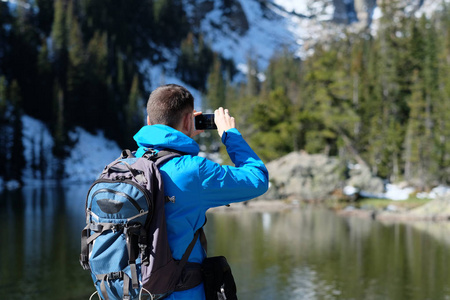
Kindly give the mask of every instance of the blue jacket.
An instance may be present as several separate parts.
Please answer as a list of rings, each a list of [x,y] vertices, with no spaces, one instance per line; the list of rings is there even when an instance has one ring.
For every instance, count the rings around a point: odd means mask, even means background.
[[[142,156],[148,148],[157,150],[170,149],[181,151],[189,155],[173,158],[160,168],[164,183],[165,196],[175,197],[175,203],[169,202],[165,206],[169,244],[175,259],[181,259],[187,247],[192,240],[195,232],[205,224],[205,212],[210,208],[248,200],[256,197],[266,192],[268,187],[268,172],[263,163],[245,141],[237,129],[231,129],[223,134],[222,140],[235,167],[218,164],[205,158],[197,156],[199,152],[199,146],[194,140],[179,131],[164,125],[143,126],[134,138],[139,147],[136,153],[138,157]],[[173,293],[168,299],[205,299],[202,284],[195,288],[185,291]],[[201,263],[206,256],[199,240],[198,240],[189,258],[190,262]]]

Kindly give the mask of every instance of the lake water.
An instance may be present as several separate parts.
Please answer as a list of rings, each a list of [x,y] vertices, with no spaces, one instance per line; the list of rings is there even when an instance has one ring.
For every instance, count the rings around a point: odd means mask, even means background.
[[[209,213],[206,229],[210,256],[223,255],[229,260],[237,283],[239,299],[364,299],[425,300],[450,299],[450,231],[448,223],[385,224],[367,219],[341,217],[326,209],[309,206],[301,208],[274,212],[232,211]],[[75,186],[70,188],[29,188],[18,191],[3,193],[0,197],[0,299],[87,300],[94,290],[89,274],[81,268],[78,261],[80,244],[80,232],[84,225],[84,203],[87,186]]]

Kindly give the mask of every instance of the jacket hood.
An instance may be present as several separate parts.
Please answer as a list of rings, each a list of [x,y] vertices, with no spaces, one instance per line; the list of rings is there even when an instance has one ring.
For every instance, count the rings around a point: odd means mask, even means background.
[[[147,125],[143,127],[134,135],[134,139],[139,147],[135,156],[142,156],[148,148],[154,149],[156,150],[171,149],[183,152],[192,155],[198,155],[199,151],[199,146],[194,140],[183,133],[171,127],[164,125],[157,124],[155,125]]]

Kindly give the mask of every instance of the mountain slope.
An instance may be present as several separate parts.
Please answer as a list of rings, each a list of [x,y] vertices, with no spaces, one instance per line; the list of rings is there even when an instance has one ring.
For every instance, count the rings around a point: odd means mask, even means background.
[[[331,36],[344,27],[357,30],[376,25],[376,21],[381,15],[379,6],[383,0],[311,0],[301,1],[279,0],[235,0],[221,1],[199,0],[185,0],[184,4],[191,24],[195,25],[198,32],[202,33],[215,52],[221,53],[224,57],[233,59],[241,70],[245,71],[245,63],[250,55],[258,60],[261,70],[265,69],[271,56],[284,46],[301,57],[306,55],[315,41]],[[401,0],[399,4],[399,10],[406,14],[430,14],[436,10],[441,9],[442,0]]]

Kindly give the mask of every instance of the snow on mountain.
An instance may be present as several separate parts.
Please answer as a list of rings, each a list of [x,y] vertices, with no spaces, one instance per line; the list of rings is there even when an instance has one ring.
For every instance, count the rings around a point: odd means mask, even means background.
[[[357,31],[368,26],[372,26],[372,32],[376,33],[377,21],[381,16],[381,11],[377,5],[380,0],[310,0],[299,1],[283,0],[234,0],[224,1],[202,0],[183,0],[184,7],[189,21],[193,28],[194,32],[202,34],[205,40],[213,50],[219,53],[224,57],[234,61],[238,69],[243,75],[247,73],[247,63],[249,57],[257,61],[260,73],[265,70],[274,54],[286,48],[303,59],[313,52],[314,44],[320,40],[325,40],[336,37],[344,27]],[[139,68],[147,77],[145,84],[148,90],[152,90],[161,84],[170,83],[184,84],[177,78],[175,71],[176,65],[177,50],[162,49],[163,56],[167,61],[162,65],[153,65],[148,61],[142,61]],[[402,0],[401,6],[405,7],[405,12],[425,13],[429,15],[440,7],[442,0]],[[198,105],[196,109],[201,109],[201,93],[191,88]],[[238,76],[236,81],[245,80],[245,76]],[[260,80],[264,80],[264,76],[260,76]]]
[[[314,30],[310,27],[302,26],[300,14],[304,12],[305,5],[290,3],[299,1],[268,1],[264,5],[261,1],[253,0],[229,1],[233,3],[227,7],[220,1],[186,1],[187,13],[192,23],[199,23],[198,31],[202,33],[205,39],[211,46],[213,50],[222,54],[225,58],[233,59],[239,70],[245,72],[245,65],[250,56],[258,61],[260,69],[264,70],[273,54],[285,47],[296,53],[300,50],[303,43],[314,35]],[[208,6],[198,4],[210,2]]]
[[[449,0],[426,0],[422,1],[419,1],[423,3],[417,10],[415,13],[415,16],[418,17],[422,16],[424,14],[428,17],[429,17],[436,11],[441,10],[444,3],[449,4],[450,2]]]
[[[222,1],[200,0],[184,0],[188,17],[192,24],[198,24],[198,30],[210,44],[214,51],[221,53],[224,57],[233,59],[241,72],[246,73],[245,65],[249,56],[258,61],[260,70],[264,70],[273,54],[286,47],[301,57],[307,56],[315,42],[336,35],[340,28],[346,27],[356,31],[369,26],[378,26],[371,22],[380,18],[381,12],[378,5],[382,0],[306,0],[302,1],[280,0],[238,0]],[[424,13],[429,16],[435,11],[441,9],[442,2],[450,3],[450,0],[403,0],[398,3],[405,13],[420,15]]]

